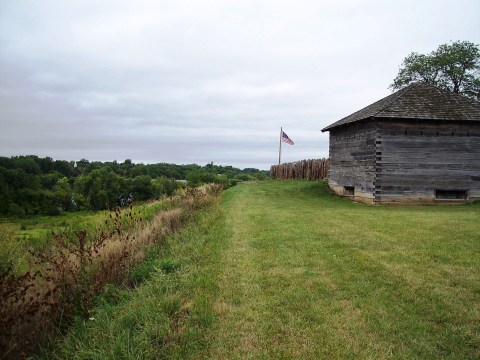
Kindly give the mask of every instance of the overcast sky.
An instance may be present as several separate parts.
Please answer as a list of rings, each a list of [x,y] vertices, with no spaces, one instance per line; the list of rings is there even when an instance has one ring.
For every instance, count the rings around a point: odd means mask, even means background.
[[[122,1],[116,0],[42,1],[0,0],[0,156],[32,154],[66,160],[81,159],[122,162],[126,159],[146,163],[168,162],[181,164],[196,163],[202,165],[209,163],[266,169],[278,160],[279,133],[281,125],[296,145],[283,144],[282,161],[328,157],[328,133],[321,134],[322,128],[391,93],[388,87],[396,75],[403,58],[413,51],[427,53],[450,41],[465,40],[480,44],[480,0],[446,0],[296,1],[268,0]]]

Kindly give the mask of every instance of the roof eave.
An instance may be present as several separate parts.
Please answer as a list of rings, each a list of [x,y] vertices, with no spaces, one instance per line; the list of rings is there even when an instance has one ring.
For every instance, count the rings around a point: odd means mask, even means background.
[[[366,117],[357,119],[353,121],[349,122],[343,123],[336,125],[336,123],[334,123],[326,127],[321,130],[322,133],[328,131],[329,131],[335,128],[343,126],[348,126],[348,125],[363,121],[368,120],[372,120],[376,118],[375,116],[368,116]]]

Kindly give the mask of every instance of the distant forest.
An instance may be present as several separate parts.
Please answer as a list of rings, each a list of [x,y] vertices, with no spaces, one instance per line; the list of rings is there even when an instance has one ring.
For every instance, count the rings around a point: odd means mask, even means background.
[[[262,180],[266,178],[267,172],[252,168],[240,169],[229,166],[219,166],[212,163],[202,166],[196,164],[182,165],[164,163],[150,164],[136,164],[128,159],[121,163],[116,161],[108,162],[89,161],[84,159],[77,161],[54,160],[49,157],[41,158],[34,155],[26,156],[0,157],[0,214],[21,217],[31,215],[56,215],[66,211],[91,210],[103,210],[118,205],[123,206],[133,202],[140,202],[173,194],[176,189],[186,186],[198,186],[204,183],[220,183],[227,187],[234,185],[239,181]]]

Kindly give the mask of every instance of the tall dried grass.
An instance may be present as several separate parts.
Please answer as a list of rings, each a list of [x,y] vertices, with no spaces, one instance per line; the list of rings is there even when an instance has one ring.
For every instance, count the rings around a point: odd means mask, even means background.
[[[132,206],[126,209],[117,208],[112,212],[103,229],[91,234],[85,230],[71,231],[67,230],[52,234],[51,248],[42,252],[31,251],[28,261],[29,269],[19,276],[11,263],[5,261],[6,266],[0,269],[0,298],[2,305],[0,309],[0,358],[5,359],[22,357],[35,351],[39,345],[46,343],[55,330],[64,330],[75,315],[88,318],[95,294],[102,290],[106,284],[127,284],[129,269],[144,259],[146,248],[162,241],[169,233],[178,231],[197,209],[204,208],[217,198],[221,191],[221,186],[213,184],[202,188],[190,189],[167,200],[169,208],[155,213],[149,222],[145,221],[142,213],[135,211]],[[12,235],[7,234],[4,243],[15,243]]]

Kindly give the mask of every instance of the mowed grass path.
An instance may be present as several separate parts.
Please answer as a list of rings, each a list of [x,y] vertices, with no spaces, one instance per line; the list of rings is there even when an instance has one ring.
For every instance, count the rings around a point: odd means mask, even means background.
[[[229,232],[221,257],[216,299],[213,308],[216,319],[207,334],[210,357],[225,359],[381,359],[446,358],[459,359],[480,357],[480,209],[478,205],[456,206],[388,207],[357,204],[330,195],[324,183],[287,181],[245,184],[228,190],[224,195],[225,224]]]
[[[140,269],[146,280],[135,290],[108,290],[91,315],[94,320],[77,322],[66,337],[60,340],[52,351],[41,355],[46,359],[340,359],[480,359],[480,205],[403,207],[362,205],[331,195],[324,182],[268,181],[240,185],[225,191],[219,204],[200,214],[197,220],[167,240]]]

